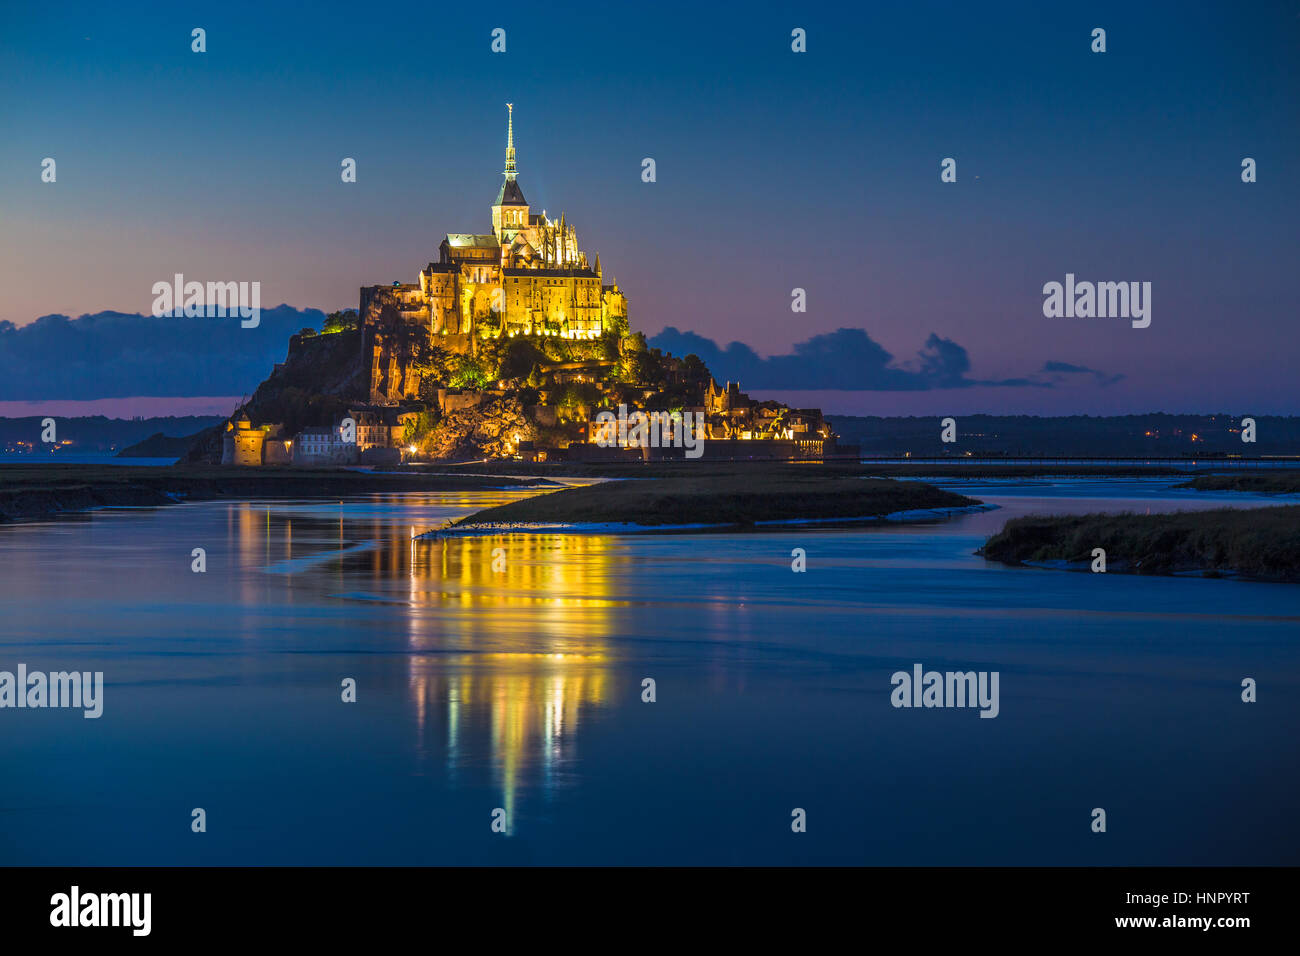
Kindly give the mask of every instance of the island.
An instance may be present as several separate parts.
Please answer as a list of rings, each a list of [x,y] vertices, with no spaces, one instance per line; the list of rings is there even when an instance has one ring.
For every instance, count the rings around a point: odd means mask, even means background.
[[[1197,574],[1210,577],[1234,575],[1263,580],[1300,582],[1300,505],[1243,509],[1232,508],[1150,515],[1126,514],[1093,514],[1070,516],[1030,516],[1011,520],[976,553],[990,560],[1012,565],[1036,565],[1086,571],[1091,570],[1094,548],[1104,549],[1107,573],[1154,574]]]

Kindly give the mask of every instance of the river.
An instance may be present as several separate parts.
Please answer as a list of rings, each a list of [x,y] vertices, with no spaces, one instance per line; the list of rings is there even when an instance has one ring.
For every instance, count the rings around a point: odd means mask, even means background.
[[[680,535],[542,534],[411,540],[415,534],[520,492],[379,495],[343,501],[203,502],[156,509],[116,509],[0,528],[0,669],[103,671],[103,716],[85,720],[80,710],[0,709],[0,863],[7,864],[1296,864],[1300,859],[1296,807],[1300,719],[1300,586],[1229,580],[1136,577],[1000,567],[972,554],[1007,518],[1024,513],[1165,510],[1278,503],[1258,496],[1178,491],[1167,478],[937,481],[1000,507],[937,524]],[[999,716],[983,720],[975,708],[892,708],[891,673],[935,669],[1000,673]],[[1258,681],[1258,703],[1240,700],[1245,677]],[[1091,831],[1093,808],[1107,811],[1106,833]],[[807,571],[791,571],[794,548],[806,550]],[[806,811],[806,833],[791,832],[793,810]],[[191,830],[193,809],[205,810],[206,833]],[[206,571],[193,572],[193,548],[204,548]],[[643,679],[654,679],[655,702],[642,702]],[[342,701],[346,679],[355,680],[356,702]]]

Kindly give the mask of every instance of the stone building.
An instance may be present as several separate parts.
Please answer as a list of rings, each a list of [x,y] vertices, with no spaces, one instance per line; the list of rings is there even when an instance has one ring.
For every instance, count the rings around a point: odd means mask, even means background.
[[[337,425],[330,427],[312,427],[302,429],[292,441],[292,462],[295,466],[316,465],[332,465],[355,464],[359,459],[359,450],[356,441],[345,441],[341,428]]]
[[[395,332],[420,327],[442,347],[459,352],[472,350],[475,336],[527,335],[592,338],[627,324],[627,300],[612,277],[606,282],[598,255],[591,260],[580,248],[575,228],[562,213],[558,220],[533,211],[517,179],[511,103],[509,109],[504,180],[491,207],[491,233],[448,233],[439,245],[438,259],[421,270],[415,283],[362,287],[359,307],[363,326],[370,331],[372,395],[377,399],[398,400],[414,396],[419,384],[410,380]]]
[[[834,447],[834,435],[819,409],[794,409],[775,401],[754,401],[748,394],[741,392],[738,383],[728,382],[723,388],[711,379],[705,394],[705,411],[709,427],[709,438],[720,440],[779,440],[793,442],[799,453],[805,455],[823,455]]]
[[[263,464],[264,444],[273,426],[253,425],[246,413],[241,413],[237,418],[226,423],[226,430],[223,435],[222,464],[249,466],[259,466]]]

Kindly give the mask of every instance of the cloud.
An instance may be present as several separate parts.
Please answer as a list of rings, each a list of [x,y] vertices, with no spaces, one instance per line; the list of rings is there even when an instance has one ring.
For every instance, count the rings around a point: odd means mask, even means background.
[[[238,318],[162,318],[116,312],[102,312],[73,319],[65,315],[46,315],[23,327],[0,321],[0,400],[92,399],[144,396],[238,395],[252,392],[286,354],[289,336],[307,326],[319,328],[326,315],[321,311],[280,306],[262,310],[258,327],[243,329]]]
[[[718,379],[742,382],[746,387],[788,390],[912,391],[992,386],[1019,388],[1052,388],[1062,378],[1068,363],[1048,362],[1039,374],[996,380],[970,378],[970,358],[965,348],[932,332],[914,358],[900,363],[863,329],[841,328],[833,332],[816,335],[793,346],[792,353],[762,358],[744,343],[732,342],[724,348],[708,338],[670,326],[649,340],[650,345],[680,356],[693,353],[699,356]],[[1103,385],[1119,380],[1079,366],[1067,366],[1096,375]]]
[[[1083,366],[1057,361],[1046,361],[1041,372],[1051,375],[1058,380],[1063,380],[1063,376],[1070,375],[1091,375],[1097,383],[1103,387],[1117,383],[1125,378],[1123,374],[1109,374]]]
[[[289,336],[307,326],[319,328],[326,316],[321,310],[280,306],[262,310],[259,327],[245,330],[237,318],[163,318],[108,311],[74,318],[49,314],[24,327],[0,321],[0,401],[81,400],[145,396],[249,395],[286,354]],[[912,391],[990,386],[1049,388],[1088,376],[1104,387],[1124,378],[1066,362],[1049,361],[1033,376],[988,381],[970,377],[970,360],[965,347],[932,333],[912,360],[900,362],[862,329],[843,328],[796,343],[789,354],[761,357],[745,343],[732,342],[723,348],[709,338],[670,326],[649,340],[651,345],[680,356],[693,353],[703,359],[717,379],[743,382],[746,387],[793,390]]]

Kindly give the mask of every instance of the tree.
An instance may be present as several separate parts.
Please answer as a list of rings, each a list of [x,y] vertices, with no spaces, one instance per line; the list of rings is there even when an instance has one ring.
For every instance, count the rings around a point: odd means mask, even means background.
[[[355,329],[359,327],[359,314],[354,310],[342,310],[331,313],[326,317],[321,330],[322,334],[326,334]]]
[[[449,383],[452,387],[482,390],[488,388],[493,381],[489,373],[477,359],[467,356],[462,356],[458,365],[450,376]]]

